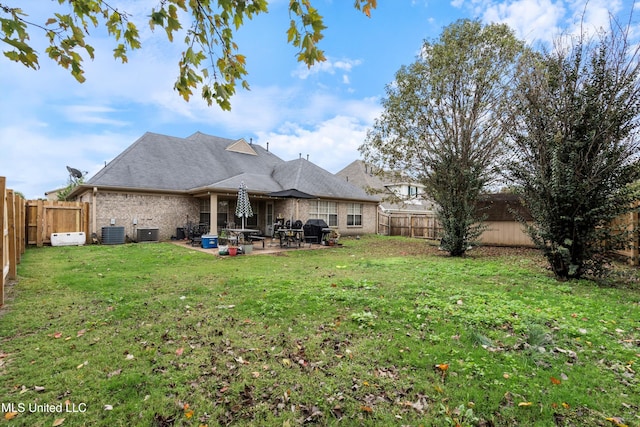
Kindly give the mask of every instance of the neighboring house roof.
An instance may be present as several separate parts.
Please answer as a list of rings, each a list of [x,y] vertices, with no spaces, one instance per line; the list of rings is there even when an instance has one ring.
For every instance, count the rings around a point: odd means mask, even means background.
[[[348,183],[307,160],[301,159],[286,162],[261,146],[249,143],[242,139],[234,140],[204,134],[198,132],[186,138],[173,137],[154,133],[146,133],[86,182],[85,187],[107,187],[136,190],[174,191],[192,193],[221,190],[236,191],[242,181],[251,193],[267,193],[294,188],[320,197],[371,201],[376,202],[378,198],[370,195],[360,188]]]
[[[374,173],[373,168],[362,160],[355,160],[340,171],[336,175],[345,179],[346,181],[365,189],[369,188],[378,190],[382,190],[386,188],[386,184],[379,176]]]
[[[402,201],[396,201],[397,197],[390,188],[404,184],[409,185],[415,185],[407,181],[405,176],[396,177],[389,173],[383,173],[382,176],[376,172],[372,166],[361,160],[355,160],[340,171],[336,175],[342,178],[349,183],[354,184],[362,188],[370,194],[379,194],[381,199],[380,204],[381,209],[388,211],[396,211],[422,213],[431,212],[433,208],[433,203],[421,197]]]

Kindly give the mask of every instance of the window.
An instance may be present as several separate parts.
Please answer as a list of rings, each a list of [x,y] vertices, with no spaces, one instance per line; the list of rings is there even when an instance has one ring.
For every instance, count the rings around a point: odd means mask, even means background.
[[[253,229],[258,228],[258,224],[259,220],[258,215],[258,211],[256,207],[253,203],[250,202],[252,208],[253,216],[249,217],[245,219],[245,224],[247,228],[251,228]],[[237,223],[238,221],[241,225],[241,219],[236,217]]]
[[[350,203],[347,207],[347,226],[362,226],[362,204]]]
[[[200,216],[199,220],[200,224],[210,224],[210,199],[208,198],[204,198],[200,199]]]
[[[266,208],[266,226],[271,226],[273,225],[275,220],[274,215],[274,207],[273,203],[267,203]]]
[[[317,201],[310,207],[310,218],[322,219],[326,222],[328,226],[338,226],[337,204],[336,202],[322,201]]]
[[[217,216],[217,224],[219,228],[223,228],[227,226],[228,216],[229,205],[228,201],[218,201]]]

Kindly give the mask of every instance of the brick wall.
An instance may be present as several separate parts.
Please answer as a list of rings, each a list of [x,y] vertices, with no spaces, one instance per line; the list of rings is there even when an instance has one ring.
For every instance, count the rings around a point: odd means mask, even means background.
[[[135,241],[138,228],[159,228],[159,240],[169,240],[172,236],[176,236],[176,228],[184,227],[188,220],[198,223],[200,206],[198,200],[190,196],[158,194],[111,192],[99,191],[96,195],[96,230],[91,230],[100,236],[102,227],[107,227],[112,225],[125,227],[125,235]],[[86,193],[82,196],[82,200],[92,202],[91,193]]]
[[[362,203],[362,226],[347,226],[347,218],[348,206],[352,203],[349,202],[337,201],[338,231],[342,236],[371,234],[376,233],[377,209],[377,204],[367,203]],[[293,218],[302,220],[303,224],[306,220],[316,216],[310,214],[311,209],[310,207],[316,200],[301,200],[299,206],[298,210],[300,218]],[[277,213],[284,211],[285,219],[288,219],[292,204],[288,199],[287,201],[279,205],[283,210],[276,210]]]
[[[125,234],[135,241],[137,228],[159,228],[159,240],[167,240],[176,235],[176,228],[185,226],[188,219],[196,224],[199,220],[200,206],[199,199],[186,195],[180,195],[145,193],[131,193],[101,190],[96,193],[97,210],[91,205],[92,214],[96,215],[95,230],[90,230],[101,236],[102,227],[107,227],[112,225],[125,227]],[[362,235],[376,232],[377,210],[377,204],[363,203],[362,218],[363,226],[347,227],[347,207],[350,203],[341,201],[337,202],[339,231],[341,235]],[[281,213],[288,219],[291,214],[292,207],[298,205],[298,218],[304,222],[309,218],[309,203],[315,202],[308,200],[280,200],[275,202],[274,215]],[[78,198],[79,201],[85,201],[91,204],[93,199],[91,192],[87,191]],[[256,206],[260,220],[259,228],[263,228],[264,213],[260,211],[263,207],[261,202]],[[233,216],[234,209],[231,205],[229,217],[238,222],[241,220]],[[135,218],[137,225],[133,224]]]

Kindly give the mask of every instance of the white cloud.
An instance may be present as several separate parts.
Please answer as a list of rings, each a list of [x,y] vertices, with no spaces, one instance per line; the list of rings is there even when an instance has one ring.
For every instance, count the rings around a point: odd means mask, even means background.
[[[375,98],[356,101],[327,104],[333,107],[334,111],[339,110],[336,115],[329,115],[324,119],[309,121],[306,125],[298,121],[294,121],[295,117],[283,123],[276,130],[257,133],[258,137],[256,142],[265,147],[268,141],[270,150],[285,160],[291,160],[301,156],[305,158],[309,154],[309,160],[334,174],[351,162],[361,157],[357,148],[365,141],[366,133],[373,123],[374,118],[380,114],[380,108]],[[321,105],[327,99],[317,99],[318,103],[312,105]],[[325,112],[331,111],[328,107]]]
[[[331,172],[335,173],[360,156],[357,150],[360,145],[364,142],[367,126],[352,117],[342,116],[336,116],[323,122],[316,124],[309,129],[301,127],[299,123],[287,122],[278,130],[259,134],[258,143],[265,146],[268,141],[270,150],[285,160],[291,160],[299,157],[308,158],[312,162]]]
[[[7,143],[2,145],[3,154],[0,158],[0,171],[11,171],[7,176],[7,186],[22,193],[28,198],[44,198],[44,192],[65,186],[68,179],[68,172],[64,166],[70,166],[92,175],[102,167],[104,163],[88,162],[90,158],[102,158],[109,161],[141,135],[119,134],[106,132],[102,134],[68,134],[61,137],[53,136],[49,127],[41,123],[24,123],[17,126],[0,128],[0,140]]]
[[[307,79],[309,76],[317,74],[325,73],[333,75],[339,70],[349,73],[355,67],[361,65],[362,61],[360,60],[347,59],[334,61],[329,58],[326,61],[320,62],[309,68],[304,64],[298,64],[297,68],[292,72],[292,76],[302,79]]]
[[[584,30],[587,34],[593,34],[603,29],[609,30],[610,26],[610,16],[619,13],[622,9],[622,0],[591,0],[585,3],[585,0],[574,0],[571,4],[572,14],[567,23],[568,27],[568,33],[577,34]]]
[[[530,42],[551,42],[558,33],[562,20],[565,15],[566,11],[561,1],[554,2],[550,0],[518,0],[507,2],[484,2],[482,17],[485,22],[493,22],[506,23],[516,31],[516,36]],[[480,11],[480,6],[476,6],[478,11]]]
[[[457,8],[469,10],[476,16],[480,17],[486,22],[496,22],[505,23],[515,30],[517,36],[531,43],[550,43],[561,34],[576,34],[582,30],[592,33],[600,29],[609,27],[609,14],[616,14],[623,10],[623,0],[510,0],[506,1],[486,0],[452,0],[451,5]]]
[[[62,106],[61,110],[64,114],[69,122],[73,123],[96,124],[120,127],[129,125],[130,123],[126,121],[108,118],[107,115],[118,112],[118,110],[106,106],[90,105],[71,105],[69,106]]]

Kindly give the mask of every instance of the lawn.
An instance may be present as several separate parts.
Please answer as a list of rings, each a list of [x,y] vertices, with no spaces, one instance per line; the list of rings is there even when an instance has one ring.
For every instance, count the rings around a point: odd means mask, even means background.
[[[19,268],[19,282],[9,288],[6,306],[0,312],[0,425],[19,426],[214,426],[223,425],[282,426],[308,425],[421,426],[640,426],[640,287],[636,270],[618,266],[614,279],[600,283],[590,281],[556,282],[535,250],[478,248],[462,259],[451,258],[421,240],[372,236],[359,239],[342,239],[342,247],[268,255],[218,257],[168,243],[28,249]]]

